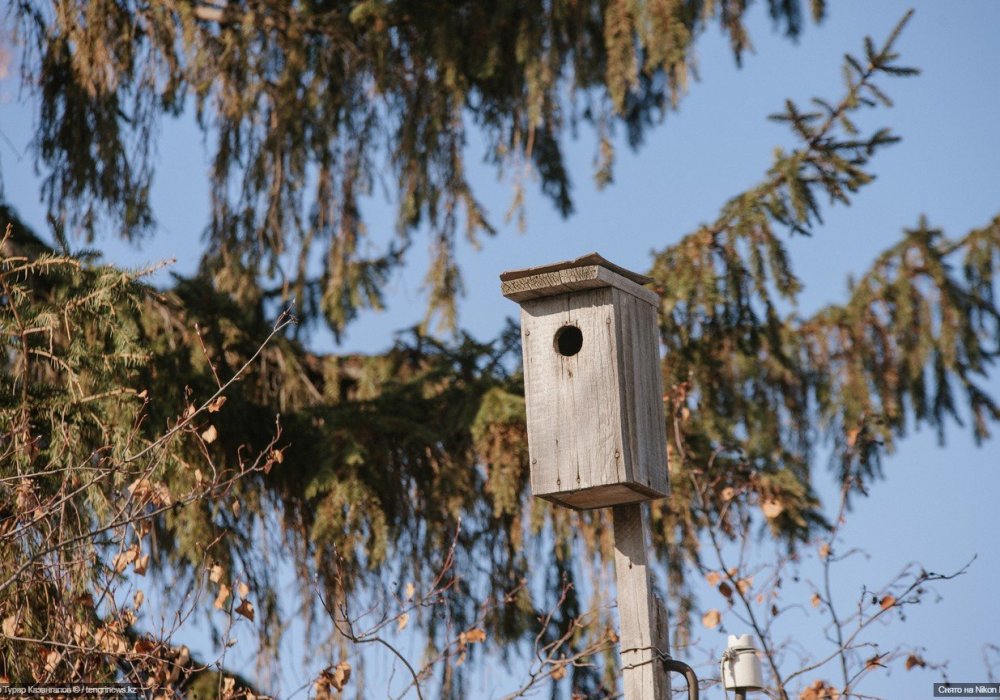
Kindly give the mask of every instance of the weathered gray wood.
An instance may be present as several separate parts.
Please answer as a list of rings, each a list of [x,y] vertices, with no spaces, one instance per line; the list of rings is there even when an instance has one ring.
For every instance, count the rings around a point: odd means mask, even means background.
[[[655,493],[666,494],[669,486],[667,463],[665,421],[656,308],[616,289],[613,293],[613,304],[617,318],[616,329],[619,352],[619,382],[623,421],[623,437],[627,441],[628,465],[630,479]]]
[[[546,494],[537,493],[533,490],[535,496],[575,510],[590,510],[622,504],[637,503],[658,499],[664,497],[662,493],[652,491],[636,483],[624,483],[588,488],[577,491],[561,491],[556,493]]]
[[[587,509],[659,498],[667,493],[665,438],[655,312],[651,306],[615,288],[606,287],[533,300],[522,305],[522,337],[532,494],[573,508]],[[580,328],[584,344],[578,353],[567,357],[556,351],[556,334],[567,325]]]
[[[654,280],[649,277],[624,268],[611,262],[596,252],[593,252],[575,259],[527,268],[505,271],[500,276],[501,281],[506,281],[514,279],[543,273],[593,265],[604,267],[641,285],[648,284]]]
[[[508,297],[522,299],[522,335],[532,494],[572,508],[589,509],[664,497],[668,489],[665,424],[660,369],[656,295],[615,271],[593,265],[565,269],[564,264],[517,272],[503,283]],[[556,333],[570,325],[581,331],[584,345],[576,355],[564,356],[557,350]]]
[[[546,271],[526,276],[516,277],[505,280],[501,277],[501,293],[506,297],[518,302],[577,291],[603,287],[613,287],[638,298],[654,306],[658,304],[659,296],[627,277],[605,267],[597,265],[586,266]]]
[[[613,523],[617,585],[624,700],[667,700],[670,696],[669,678],[660,662],[661,656],[669,653],[665,615],[653,593],[647,557],[650,539],[648,514],[643,503],[613,506]]]
[[[596,266],[585,266],[585,267],[545,272],[530,276],[501,281],[501,291],[504,296],[518,302],[575,291],[611,286],[599,276],[602,268]]]
[[[612,304],[612,288],[605,288],[540,299],[522,305],[522,338],[532,492],[539,497],[629,481],[625,468],[622,443],[621,413],[616,398],[619,394],[615,330]],[[555,334],[566,325],[576,326],[583,334],[583,346],[577,354],[566,357],[555,349]]]
[[[665,423],[657,321],[659,296],[641,286],[649,281],[594,254],[572,261],[501,274],[502,294],[520,303],[531,482],[533,494],[567,506],[584,509],[612,506],[625,700],[668,700],[669,679],[660,660],[669,652],[666,609],[654,595],[648,567],[649,519],[642,501],[665,496],[668,488]],[[558,332],[572,325],[583,336],[579,351],[559,350]]]
[[[654,645],[665,653],[664,654],[669,655],[669,616],[666,606],[660,597],[654,594],[656,617],[653,632]],[[669,679],[669,672],[667,676]]]

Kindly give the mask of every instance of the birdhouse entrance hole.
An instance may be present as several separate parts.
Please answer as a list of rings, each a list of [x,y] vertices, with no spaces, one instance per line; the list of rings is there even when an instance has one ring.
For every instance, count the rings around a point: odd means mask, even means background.
[[[577,326],[571,325],[565,325],[558,329],[554,338],[556,350],[562,355],[568,357],[575,355],[581,350],[583,343],[583,336],[581,331]]]

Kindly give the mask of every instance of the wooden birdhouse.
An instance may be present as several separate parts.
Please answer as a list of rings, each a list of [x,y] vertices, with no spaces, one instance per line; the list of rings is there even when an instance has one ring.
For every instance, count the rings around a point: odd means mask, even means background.
[[[615,265],[595,253],[575,260],[540,267],[506,272],[501,275],[501,294],[521,305],[522,345],[532,493],[536,496],[577,509],[592,509],[659,498],[667,495],[668,483],[665,425],[657,323],[658,295],[642,286],[652,280]]]

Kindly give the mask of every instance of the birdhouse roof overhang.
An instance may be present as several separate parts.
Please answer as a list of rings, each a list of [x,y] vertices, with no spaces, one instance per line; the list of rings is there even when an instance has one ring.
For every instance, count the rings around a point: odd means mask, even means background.
[[[651,278],[628,270],[610,262],[597,253],[591,253],[576,259],[536,267],[508,271],[500,274],[501,292],[505,297],[518,302],[584,290],[605,287],[614,287],[657,307],[660,299],[657,294],[643,286],[652,282]]]

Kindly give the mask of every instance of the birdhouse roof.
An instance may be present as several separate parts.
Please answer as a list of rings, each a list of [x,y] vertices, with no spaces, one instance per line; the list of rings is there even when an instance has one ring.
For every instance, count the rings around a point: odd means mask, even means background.
[[[502,295],[517,302],[580,290],[611,286],[622,290],[653,305],[658,305],[659,297],[653,292],[641,286],[653,281],[652,279],[612,263],[599,254],[594,252],[575,259],[541,266],[507,271],[500,275]]]

